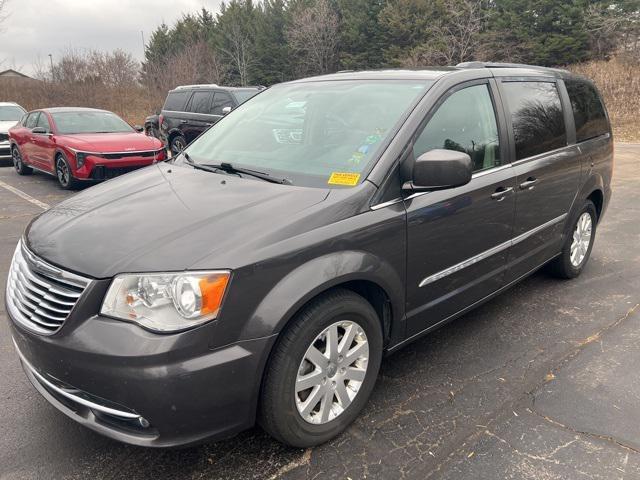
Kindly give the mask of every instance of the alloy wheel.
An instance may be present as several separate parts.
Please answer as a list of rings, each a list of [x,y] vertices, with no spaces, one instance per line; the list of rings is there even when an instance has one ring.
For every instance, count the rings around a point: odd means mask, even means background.
[[[570,258],[571,264],[575,267],[580,266],[586,256],[590,245],[592,232],[592,218],[589,212],[584,212],[579,218],[573,233],[573,240],[570,249]]]
[[[180,138],[178,138],[173,141],[173,152],[174,154],[178,154],[184,150],[185,146]]]
[[[334,323],[325,329],[316,337],[308,348],[299,366],[295,386],[295,401],[298,412],[306,422],[314,424],[326,424],[342,414],[350,405],[358,393],[366,376],[369,357],[369,344],[364,330],[356,322],[344,320]]]
[[[58,158],[56,165],[56,170],[58,179],[62,186],[66,186],[69,182],[70,174],[69,169],[66,163],[62,158]]]
[[[19,173],[21,172],[23,167],[21,157],[19,152],[17,148],[13,148],[12,153],[12,157],[15,170]]]

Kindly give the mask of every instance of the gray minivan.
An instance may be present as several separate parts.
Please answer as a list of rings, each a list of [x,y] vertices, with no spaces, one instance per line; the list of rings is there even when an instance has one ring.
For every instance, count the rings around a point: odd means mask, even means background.
[[[317,445],[339,434],[360,414],[373,390],[382,357],[481,304],[541,267],[562,278],[577,277],[587,265],[596,230],[610,200],[613,150],[610,126],[602,99],[591,82],[561,70],[516,65],[475,63],[450,68],[339,73],[281,84],[263,91],[226,116],[174,158],[83,191],[32,220],[16,249],[7,284],[6,304],[16,348],[30,382],[51,404],[73,419],[113,439],[144,446],[174,446],[230,436],[258,422],[278,440],[299,447]]]

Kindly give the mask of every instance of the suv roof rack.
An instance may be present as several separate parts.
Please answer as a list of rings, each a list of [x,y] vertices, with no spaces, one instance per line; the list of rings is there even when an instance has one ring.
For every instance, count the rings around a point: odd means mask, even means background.
[[[497,62],[468,61],[470,62],[463,62],[456,65],[457,68],[525,68],[541,70],[546,71],[567,71],[562,69],[526,64],[515,63]]]
[[[220,85],[214,84],[196,84],[192,85],[183,85],[175,87],[175,90],[185,89],[194,88],[206,88],[217,87]]]

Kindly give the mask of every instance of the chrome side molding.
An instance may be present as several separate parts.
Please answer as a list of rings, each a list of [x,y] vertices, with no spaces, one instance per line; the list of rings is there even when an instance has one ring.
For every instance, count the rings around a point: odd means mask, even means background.
[[[526,232],[483,252],[461,262],[429,276],[423,279],[419,284],[420,288],[425,286],[468,267],[523,241],[533,235],[541,231],[562,221],[567,217],[566,213]]]

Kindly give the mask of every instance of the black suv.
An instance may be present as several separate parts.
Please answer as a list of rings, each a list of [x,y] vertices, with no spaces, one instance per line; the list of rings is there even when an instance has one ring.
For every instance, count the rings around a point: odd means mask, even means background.
[[[374,387],[382,357],[483,303],[544,265],[557,277],[572,278],[583,272],[611,195],[613,148],[608,116],[592,82],[560,70],[492,64],[465,64],[453,69],[340,73],[275,85],[230,113],[176,157],[81,192],[33,220],[15,250],[5,296],[15,344],[28,378],[46,399],[71,418],[114,439],[145,446],[171,446],[231,435],[259,422],[275,438],[300,448],[325,442],[345,429],[361,413]]]
[[[176,154],[183,150],[190,142],[232,110],[265,88],[263,87],[224,87],[213,84],[197,85],[180,86],[169,92],[159,117],[160,135],[172,154]]]

